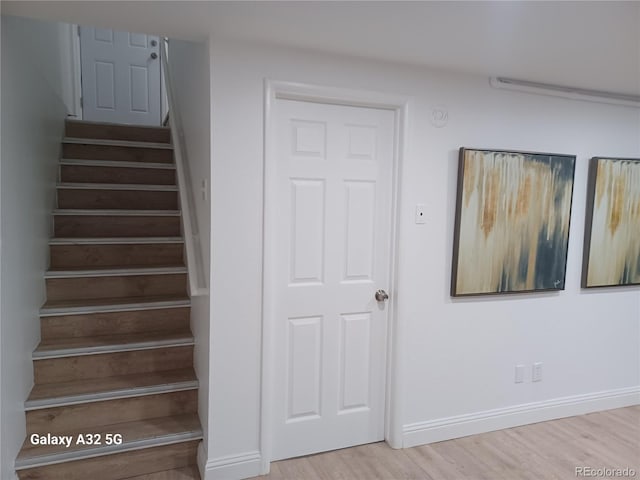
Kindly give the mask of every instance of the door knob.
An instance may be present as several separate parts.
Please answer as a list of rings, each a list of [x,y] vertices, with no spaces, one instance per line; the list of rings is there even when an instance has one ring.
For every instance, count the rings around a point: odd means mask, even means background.
[[[388,300],[389,296],[388,295],[383,289],[378,289],[375,294],[375,298],[378,302],[382,302]]]
[[[157,54],[156,52],[152,52],[150,55],[151,59],[155,60],[156,58],[157,60]]]

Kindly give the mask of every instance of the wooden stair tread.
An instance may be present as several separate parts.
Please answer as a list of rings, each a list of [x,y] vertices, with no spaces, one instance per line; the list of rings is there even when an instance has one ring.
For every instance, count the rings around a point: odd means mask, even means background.
[[[172,417],[167,417],[115,424],[104,426],[96,426],[86,429],[67,432],[43,432],[43,436],[49,433],[53,435],[70,435],[73,439],[70,446],[62,445],[33,445],[29,437],[25,441],[16,460],[16,469],[30,468],[35,466],[126,451],[131,449],[146,448],[159,445],[203,438],[199,419],[196,413]],[[86,433],[101,434],[102,445],[76,444],[77,435]],[[122,443],[118,445],[105,445],[106,434],[122,434]]]
[[[170,130],[170,127],[163,125],[143,125],[122,123],[105,121],[94,120],[90,120],[74,118],[66,118],[65,120],[66,124],[77,125],[93,126],[114,127],[119,127],[129,129],[139,129],[162,130]]]
[[[128,395],[124,393],[137,389],[148,389],[152,387],[164,387],[175,386],[197,382],[194,370],[190,369],[170,370],[140,374],[109,377],[57,383],[39,384],[34,385],[26,402],[28,408],[37,408],[30,406],[48,399],[52,402],[92,394],[99,396],[99,400],[106,398],[120,398]]]
[[[138,210],[116,209],[55,209],[53,212],[54,215],[77,216],[180,216],[181,214],[180,210]]]
[[[60,162],[61,165],[82,166],[106,167],[123,168],[135,168],[173,170],[176,168],[174,163],[145,162],[133,161],[118,161],[106,160],[84,159],[71,159],[63,158]]]
[[[126,125],[114,123],[88,121],[84,120],[71,120],[67,119],[65,127],[66,136],[76,138],[100,138],[118,140],[135,140],[150,141],[162,143],[171,143],[171,132],[169,128],[161,126],[131,125]]]
[[[163,471],[140,476],[132,477],[125,480],[200,480],[201,478],[198,468],[194,466]]]
[[[90,299],[70,300],[47,300],[41,309],[41,313],[51,313],[51,311],[65,310],[70,311],[86,308],[94,308],[98,311],[108,311],[109,308],[141,308],[150,307],[159,308],[159,307],[173,304],[186,305],[190,304],[189,298],[185,296],[163,296],[150,296],[138,297]]]
[[[193,344],[193,335],[189,331],[178,333],[146,333],[96,336],[90,337],[79,337],[42,341],[34,351],[34,358],[49,358],[53,356],[63,356],[121,351],[130,349],[155,348],[161,347]]]
[[[184,243],[184,240],[180,237],[112,237],[96,238],[88,237],[84,238],[78,237],[79,238],[70,237],[66,238],[62,237],[56,238],[50,238],[49,245],[81,245],[124,244],[145,244],[178,243]]]
[[[120,480],[189,466],[197,464],[197,450],[200,440],[196,439],[146,448],[134,449],[111,454],[80,459],[69,462],[61,462],[33,468],[26,468],[18,471],[18,477],[22,480]]]
[[[72,266],[61,268],[50,268],[45,274],[45,276],[49,274],[53,275],[72,274],[87,272],[87,277],[91,271],[97,274],[108,273],[112,272],[117,275],[120,272],[125,272],[134,271],[142,273],[153,273],[156,271],[162,271],[169,270],[173,273],[183,273],[187,271],[185,265],[167,264],[156,265],[142,264],[132,264],[128,265],[111,265],[105,266],[99,265],[87,267],[86,265],[80,266]]]
[[[169,274],[187,273],[187,269],[185,265],[143,265],[105,266],[92,266],[88,269],[87,266],[79,266],[59,268],[54,268],[45,272],[45,278],[89,277],[94,276],[110,276],[133,275],[146,275]]]
[[[173,150],[173,145],[169,143],[165,143],[141,141],[120,140],[102,139],[95,139],[79,137],[64,137],[62,141],[63,144],[70,144],[91,145],[121,147],[145,148],[152,149]]]
[[[178,187],[174,185],[135,184],[111,183],[99,183],[77,182],[62,182],[57,184],[57,189],[100,190],[131,191],[178,191]]]

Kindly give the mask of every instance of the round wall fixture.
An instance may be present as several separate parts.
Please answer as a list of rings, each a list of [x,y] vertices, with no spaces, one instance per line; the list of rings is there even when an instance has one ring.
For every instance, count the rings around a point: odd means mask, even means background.
[[[431,117],[431,124],[438,128],[441,128],[447,125],[448,121],[448,116],[449,116],[447,107],[444,105],[437,105],[432,108]]]

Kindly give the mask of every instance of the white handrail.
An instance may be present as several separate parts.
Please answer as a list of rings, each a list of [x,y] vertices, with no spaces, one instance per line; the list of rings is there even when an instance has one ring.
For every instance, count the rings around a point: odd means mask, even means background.
[[[195,207],[195,198],[186,150],[180,116],[177,108],[175,94],[172,86],[167,53],[168,39],[164,38],[160,43],[161,58],[168,102],[168,115],[175,160],[180,201],[182,232],[184,237],[190,296],[208,295],[208,291]]]

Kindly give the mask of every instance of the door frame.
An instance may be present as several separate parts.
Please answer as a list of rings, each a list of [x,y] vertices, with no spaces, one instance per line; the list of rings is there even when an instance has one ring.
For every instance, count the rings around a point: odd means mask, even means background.
[[[402,448],[402,433],[401,396],[402,388],[401,367],[402,361],[400,349],[402,334],[397,318],[398,294],[398,280],[397,269],[399,264],[398,239],[399,235],[401,176],[403,160],[406,156],[406,140],[410,97],[371,91],[340,88],[301,83],[264,79],[264,162],[263,191],[262,312],[260,434],[261,474],[269,473],[272,454],[275,415],[273,382],[275,370],[275,304],[276,292],[274,275],[276,271],[275,251],[277,235],[277,190],[275,138],[276,128],[277,100],[281,99],[347,106],[373,108],[393,111],[395,115],[393,141],[391,243],[388,314],[387,329],[387,354],[386,358],[384,439],[393,448]]]

